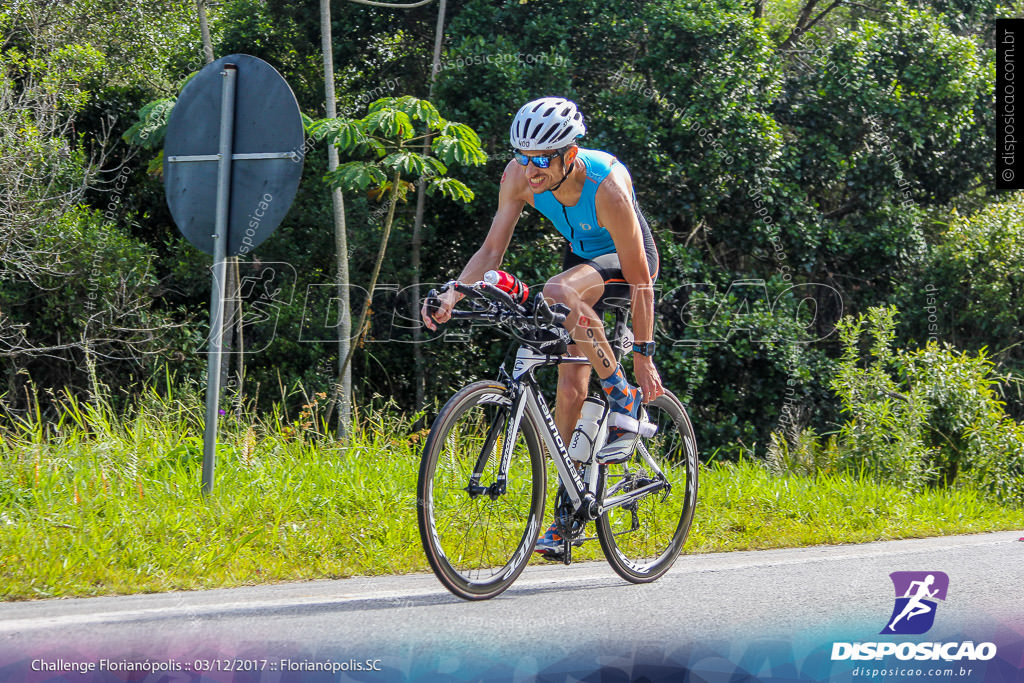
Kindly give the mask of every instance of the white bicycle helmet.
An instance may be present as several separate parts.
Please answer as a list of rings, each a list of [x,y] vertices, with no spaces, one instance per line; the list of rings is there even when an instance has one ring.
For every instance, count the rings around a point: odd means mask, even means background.
[[[513,149],[525,151],[560,149],[572,143],[587,132],[581,115],[574,102],[563,98],[546,97],[529,102],[517,112],[510,129],[510,141]]]

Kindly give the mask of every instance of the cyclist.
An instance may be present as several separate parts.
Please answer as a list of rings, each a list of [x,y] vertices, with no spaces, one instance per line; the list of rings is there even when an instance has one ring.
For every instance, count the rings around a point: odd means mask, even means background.
[[[635,421],[640,405],[665,393],[653,360],[654,302],[653,282],[658,273],[659,259],[652,233],[638,205],[628,170],[610,153],[580,148],[577,141],[587,130],[575,103],[562,98],[546,97],[525,104],[514,117],[509,136],[515,155],[502,174],[497,210],[485,240],[460,273],[458,281],[477,282],[487,270],[499,269],[524,206],[529,204],[546,216],[567,240],[562,272],[548,280],[542,291],[550,303],[561,303],[571,309],[564,326],[575,342],[568,352],[587,357],[597,372],[613,412],[634,420],[617,418],[606,445],[598,455],[598,463],[623,462],[634,450],[637,438]],[[631,386],[613,355],[599,313],[612,297],[631,300],[634,337],[634,374],[638,386]],[[588,392],[590,369],[587,365],[560,365],[555,404],[555,423],[564,442],[568,443]],[[442,295],[439,308],[431,316],[425,303],[420,315],[429,330],[450,319],[452,309],[463,295],[450,290]],[[550,560],[560,558],[563,543],[554,524],[537,541],[536,550]]]

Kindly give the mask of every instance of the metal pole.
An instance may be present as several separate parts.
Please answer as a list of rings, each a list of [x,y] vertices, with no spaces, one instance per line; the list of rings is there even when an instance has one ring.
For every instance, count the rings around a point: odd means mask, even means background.
[[[204,435],[203,490],[207,494],[213,491],[220,386],[226,274],[225,269],[228,233],[234,110],[237,67],[233,64],[225,64],[222,77],[221,121],[218,160],[218,179],[215,233],[213,237],[214,255],[207,379],[206,414]]]
[[[413,275],[412,292],[412,311],[416,310],[421,300],[420,276],[421,269],[422,230],[424,222],[426,184],[422,178],[417,183],[417,201],[411,245],[411,263]],[[413,328],[413,346],[415,377],[415,407],[418,411],[425,403],[425,372],[422,347],[422,327],[416,324]],[[447,0],[440,0],[435,35],[434,52],[427,100],[433,102],[434,88],[439,70],[440,59]],[[430,154],[430,143],[432,136],[429,132],[424,141],[422,155]]]

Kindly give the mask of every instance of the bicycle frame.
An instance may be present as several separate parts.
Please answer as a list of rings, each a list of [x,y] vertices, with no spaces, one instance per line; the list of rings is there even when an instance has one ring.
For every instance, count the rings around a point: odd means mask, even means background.
[[[599,474],[598,467],[586,467],[586,482],[576,467],[576,463],[570,456],[533,373],[537,367],[565,364],[590,364],[589,360],[583,357],[542,354],[522,345],[517,352],[512,373],[507,375],[510,394],[509,419],[506,427],[495,493],[503,492],[513,448],[524,414],[536,425],[553,460],[560,481],[565,488],[575,513],[584,508],[587,518],[595,519],[606,510],[626,504],[665,488],[665,477],[641,441],[639,445],[640,456],[660,480],[605,501],[598,499]],[[479,478],[497,436],[494,422],[470,483],[480,492],[487,490],[479,486]],[[609,413],[607,406],[598,426],[598,434],[605,435]],[[591,453],[590,465],[595,464],[594,459],[603,444],[600,439]]]
[[[511,375],[502,367],[502,377],[506,379],[511,397],[502,397],[512,404],[506,405],[510,418],[507,422],[497,480],[489,487],[481,486],[479,480],[497,438],[496,428],[501,418],[501,411],[495,416],[466,490],[472,496],[486,494],[494,498],[504,493],[513,447],[524,413],[536,425],[553,460],[560,480],[569,495],[575,514],[585,507],[585,516],[592,521],[609,509],[627,504],[649,494],[665,488],[667,480],[641,440],[637,446],[640,456],[660,480],[605,501],[598,500],[599,468],[588,466],[595,464],[596,454],[603,444],[600,437],[587,464],[585,482],[576,468],[575,461],[570,457],[533,373],[537,367],[565,364],[590,364],[589,358],[542,353],[525,344],[519,347]],[[632,347],[632,335],[627,329],[625,308],[616,306],[612,347],[614,357],[618,360],[623,350]],[[508,294],[486,283],[478,283],[487,299],[501,302],[509,311],[518,308]],[[609,412],[606,406],[598,426],[598,434],[607,434]],[[468,312],[459,316],[453,310],[453,318],[494,317],[482,312]],[[468,296],[473,290],[453,280],[452,286]]]

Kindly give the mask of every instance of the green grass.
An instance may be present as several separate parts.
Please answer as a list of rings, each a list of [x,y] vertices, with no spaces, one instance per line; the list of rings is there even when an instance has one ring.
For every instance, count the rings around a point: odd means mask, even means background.
[[[410,431],[409,422],[377,412],[362,424],[348,447],[309,433],[318,409],[315,399],[296,425],[277,415],[262,421],[227,420],[221,437],[215,494],[205,498],[199,491],[202,443],[199,400],[162,398],[152,394],[130,416],[115,420],[110,410],[92,410],[70,402],[52,419],[9,420],[0,431],[0,598],[7,600],[193,589],[367,574],[429,571],[416,527],[415,503],[419,450],[426,433]],[[839,475],[777,477],[753,462],[709,467],[701,471],[699,506],[686,552],[704,552],[851,542],[1021,528],[1021,511],[989,502],[970,490],[942,490],[913,495],[899,488]],[[597,542],[586,544],[576,558],[600,558]]]
[[[934,489],[915,494],[899,487],[845,474],[819,474],[815,476],[775,475],[756,463],[746,462],[737,465],[721,465],[702,472],[699,506],[687,548],[688,552],[709,552],[863,542],[1015,529],[1024,529],[1024,518],[1020,509],[997,504],[972,489]]]

